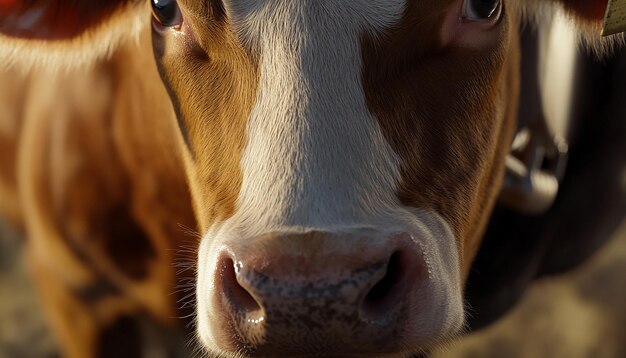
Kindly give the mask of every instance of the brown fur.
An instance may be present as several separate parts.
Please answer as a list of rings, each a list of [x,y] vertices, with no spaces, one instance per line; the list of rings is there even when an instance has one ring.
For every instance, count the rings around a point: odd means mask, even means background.
[[[516,19],[505,11],[496,29],[499,39],[494,47],[481,50],[456,47],[442,48],[437,37],[433,38],[431,28],[440,28],[447,5],[413,1],[402,22],[381,41],[366,40],[364,46],[365,65],[363,70],[368,105],[379,121],[387,139],[403,160],[402,181],[398,194],[403,204],[416,207],[430,207],[443,215],[451,225],[457,238],[465,274],[469,268],[499,188],[504,161],[514,128],[518,88],[517,81],[518,61]],[[424,18],[423,14],[434,14],[429,18]]]
[[[569,12],[575,16],[585,21],[596,22],[604,17],[608,1],[609,0],[558,0],[564,5],[565,5]]]
[[[188,21],[184,41],[175,41],[171,33],[153,36],[155,51],[161,75],[172,96],[180,117],[188,132],[193,158],[187,157],[187,171],[196,211],[201,231],[205,231],[213,222],[226,219],[234,213],[236,200],[238,196],[242,178],[240,162],[244,148],[246,136],[245,130],[248,117],[254,103],[258,79],[257,64],[248,55],[238,42],[218,6],[206,6],[201,2],[181,1],[181,7]],[[187,66],[179,66],[181,57],[187,62]]]
[[[0,212],[2,212],[5,219],[9,221],[15,228],[23,229],[23,220],[21,216],[21,208],[19,196],[17,192],[16,168],[17,166],[17,146],[21,135],[22,123],[21,119],[24,111],[24,105],[28,80],[28,76],[22,75],[13,70],[4,69],[0,73],[0,83],[12,83],[14,86],[0,86],[0,106],[3,110],[0,113],[0,199]]]

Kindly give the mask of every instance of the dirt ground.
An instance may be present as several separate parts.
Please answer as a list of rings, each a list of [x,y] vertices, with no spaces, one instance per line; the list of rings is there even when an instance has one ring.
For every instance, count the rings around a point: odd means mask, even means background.
[[[465,337],[452,345],[434,353],[434,358],[465,357],[526,357],[530,358],[565,357],[626,358],[626,220],[613,240],[581,267],[567,274],[538,281],[527,293],[523,301],[504,318],[487,329]],[[22,261],[19,240],[14,235],[0,228],[0,358],[35,358],[56,356],[54,343],[45,326]]]
[[[437,358],[462,357],[470,358],[479,357],[511,357],[538,358],[542,357],[595,358],[626,358],[626,220],[612,240],[583,265],[566,274],[537,281],[517,307],[502,319],[484,330],[468,336],[434,355]]]

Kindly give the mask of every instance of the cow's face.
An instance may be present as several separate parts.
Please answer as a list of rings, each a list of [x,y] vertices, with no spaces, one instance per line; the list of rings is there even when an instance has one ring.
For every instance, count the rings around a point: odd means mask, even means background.
[[[199,338],[213,352],[255,352],[259,354],[332,352],[349,354],[413,352],[458,332],[463,324],[462,284],[498,189],[511,132],[517,92],[517,55],[512,33],[516,27],[509,4],[496,0],[457,0],[435,1],[401,0],[227,0],[223,1],[155,0],[153,40],[161,75],[172,96],[189,149],[187,166],[198,218],[205,235],[200,246],[197,289]]]
[[[563,5],[582,27],[598,26],[608,0],[153,0],[153,46],[160,73],[170,94],[186,144],[185,161],[198,221],[204,235],[199,251],[197,293],[199,339],[210,352],[220,354],[363,356],[410,355],[457,333],[463,324],[462,287],[496,195],[514,125],[518,74],[517,20],[523,11],[534,12],[556,3]],[[57,64],[88,62],[114,49],[146,17],[147,0],[0,0],[0,62]],[[139,69],[136,78],[161,89],[153,80],[154,68]],[[162,130],[144,134],[157,136],[180,135]],[[174,120],[166,113],[150,120]],[[140,47],[132,54],[146,56]]]

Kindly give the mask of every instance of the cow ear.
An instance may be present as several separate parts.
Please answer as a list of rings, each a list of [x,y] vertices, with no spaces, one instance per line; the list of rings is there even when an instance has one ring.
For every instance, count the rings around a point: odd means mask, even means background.
[[[37,64],[53,65],[64,67],[78,63],[85,62],[111,52],[123,39],[137,34],[143,23],[150,23],[144,15],[149,14],[146,1],[138,0],[0,0],[0,62],[21,66]]]
[[[574,30],[579,33],[581,42],[584,48],[588,49],[598,57],[601,58],[608,54],[613,53],[616,48],[624,45],[624,34],[622,33],[612,36],[602,37],[604,20],[609,4],[609,0],[538,0],[539,5],[535,0],[535,5],[541,6],[533,6],[536,14],[547,8],[540,5],[558,5],[555,7],[562,10],[566,17],[572,20],[571,23]]]
[[[608,0],[556,0],[563,5],[567,13],[572,15],[581,22],[593,24],[598,24],[603,20],[608,4]]]
[[[0,32],[7,36],[29,39],[56,40],[65,40],[78,37],[104,23],[116,13],[133,1],[115,0],[111,1],[101,0],[86,0],[82,1],[70,0],[0,0]]]

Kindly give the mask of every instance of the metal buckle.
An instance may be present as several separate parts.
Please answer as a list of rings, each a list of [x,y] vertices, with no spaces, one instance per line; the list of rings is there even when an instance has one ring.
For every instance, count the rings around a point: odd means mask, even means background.
[[[513,143],[511,152],[506,160],[506,176],[500,198],[501,203],[527,215],[540,215],[547,211],[553,203],[558,192],[559,184],[564,174],[568,156],[568,146],[565,139],[551,136],[544,120],[540,119],[523,128],[517,133]]]

